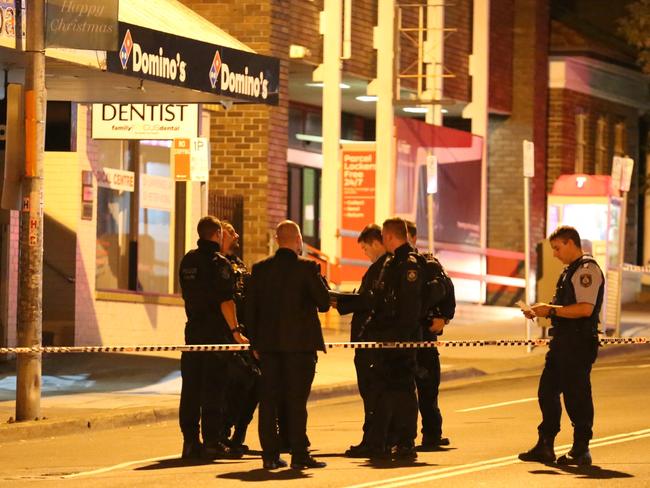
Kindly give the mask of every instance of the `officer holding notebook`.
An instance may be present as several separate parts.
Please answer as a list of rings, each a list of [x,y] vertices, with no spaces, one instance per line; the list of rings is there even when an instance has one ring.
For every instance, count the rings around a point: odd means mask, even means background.
[[[593,257],[583,252],[579,234],[575,228],[568,226],[560,226],[550,235],[549,240],[555,257],[567,266],[557,282],[555,294],[551,304],[537,304],[522,312],[527,318],[550,317],[552,327],[549,332],[551,339],[538,389],[539,403],[542,413],[542,421],[538,428],[539,440],[532,449],[519,455],[520,460],[548,463],[555,461],[554,440],[559,431],[562,409],[560,399],[562,393],[567,412],[574,428],[573,445],[570,451],[557,460],[558,464],[585,466],[591,465],[592,460],[588,446],[591,438],[594,414],[590,377],[592,366],[597,356],[599,315],[604,296],[604,279],[602,271]]]

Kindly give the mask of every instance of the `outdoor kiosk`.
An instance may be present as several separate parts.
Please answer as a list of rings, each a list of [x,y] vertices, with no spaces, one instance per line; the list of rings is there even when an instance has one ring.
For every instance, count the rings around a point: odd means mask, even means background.
[[[570,225],[577,229],[581,237],[584,251],[591,253],[600,266],[606,278],[605,297],[601,311],[601,323],[607,331],[614,331],[619,320],[620,310],[621,251],[624,237],[620,227],[622,204],[623,200],[618,189],[612,188],[612,176],[602,175],[573,174],[559,176],[554,185],[547,202],[547,236],[561,225]],[[562,263],[553,257],[553,252],[546,238],[542,244],[541,258],[539,265],[537,293],[538,301],[550,301],[555,289],[556,282],[563,268]]]

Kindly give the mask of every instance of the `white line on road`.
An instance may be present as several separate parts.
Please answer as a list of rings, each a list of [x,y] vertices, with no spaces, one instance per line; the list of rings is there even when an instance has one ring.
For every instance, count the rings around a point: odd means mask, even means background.
[[[464,409],[456,410],[456,412],[468,412],[498,407],[516,404],[529,402],[537,400],[537,397],[532,397],[516,400],[510,401],[497,403]]]
[[[517,455],[513,455],[469,464],[447,467],[395,478],[349,486],[346,488],[361,488],[372,487],[391,488],[429,481],[442,478],[453,476],[514,464],[519,462]],[[178,454],[130,461],[107,467],[65,475],[59,478],[67,479],[95,475],[143,464],[165,460],[178,459]],[[593,440],[589,447],[593,448],[650,437],[650,428],[637,431],[609,436]],[[571,444],[556,447],[557,454],[562,454],[568,451]]]
[[[126,462],[104,468],[101,468],[89,471],[80,472],[72,474],[60,476],[65,479],[70,478],[75,478],[77,477],[94,475],[112,471],[119,469],[130,467],[135,465],[144,464],[151,462],[161,461],[173,459],[177,459],[179,457],[177,453],[176,455],[171,455]]]
[[[348,486],[345,488],[395,488],[413,485],[464,474],[516,464],[523,462],[515,455],[467,464],[436,469],[420,473],[394,478]],[[595,448],[650,437],[650,429],[643,430],[610,436],[592,440],[590,448]],[[557,447],[556,452],[560,455],[566,453],[572,445],[568,444]]]

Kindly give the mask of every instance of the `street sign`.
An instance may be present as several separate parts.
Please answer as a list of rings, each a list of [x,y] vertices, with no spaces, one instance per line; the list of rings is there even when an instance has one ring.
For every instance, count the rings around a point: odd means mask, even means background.
[[[427,193],[432,195],[437,193],[437,171],[438,161],[437,156],[432,154],[428,154],[426,159],[427,169]]]
[[[622,158],[621,176],[620,188],[622,192],[629,192],[631,186],[631,182],[634,165],[634,159],[627,157]]]
[[[174,139],[172,147],[172,158],[174,162],[174,168],[175,180],[180,181],[196,181],[207,182],[209,178],[210,160],[209,143],[207,138],[197,137],[189,138]]]
[[[524,177],[533,178],[535,171],[534,142],[525,140],[523,142],[523,173]]]

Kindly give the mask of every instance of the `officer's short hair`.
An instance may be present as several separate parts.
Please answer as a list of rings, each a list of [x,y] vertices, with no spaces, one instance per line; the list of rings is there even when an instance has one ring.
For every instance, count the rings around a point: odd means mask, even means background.
[[[407,240],[407,228],[406,223],[404,219],[397,217],[386,219],[383,224],[383,229],[394,235],[400,239]]]
[[[581,249],[581,240],[580,236],[578,232],[573,226],[564,225],[557,228],[551,233],[549,237],[549,241],[551,241],[559,239],[565,242],[569,240],[573,241],[577,248]]]
[[[359,243],[364,243],[370,245],[373,241],[383,242],[382,239],[381,229],[378,225],[374,224],[367,224],[364,228],[359,235],[357,241]]]
[[[215,216],[208,215],[200,219],[197,226],[197,231],[200,238],[208,240],[216,233],[220,233],[222,229],[221,223]]]
[[[221,223],[221,228],[225,230],[231,234],[235,234],[236,232],[234,227],[230,222],[226,220],[222,220]]]
[[[415,222],[410,220],[405,220],[407,231],[408,233],[411,238],[415,238],[417,235],[417,227]]]

